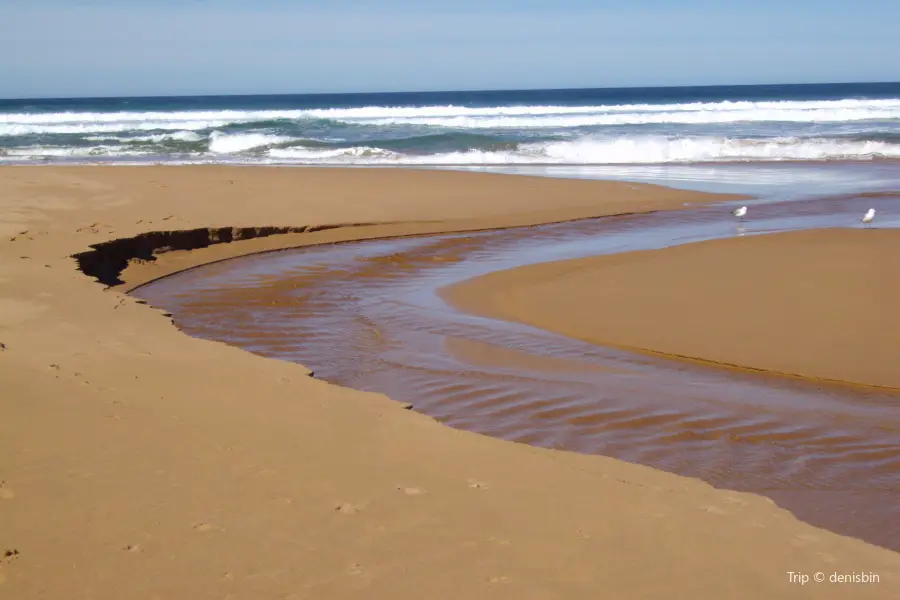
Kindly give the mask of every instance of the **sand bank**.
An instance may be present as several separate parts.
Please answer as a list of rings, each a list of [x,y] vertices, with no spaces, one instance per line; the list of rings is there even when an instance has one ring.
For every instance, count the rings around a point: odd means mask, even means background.
[[[366,235],[465,229],[684,206],[684,202],[716,201],[715,197],[648,186],[479,174],[377,170],[169,167],[6,168],[0,169],[0,499],[0,596],[12,598],[122,599],[127,598],[598,598],[891,598],[900,584],[900,555],[800,523],[762,497],[716,490],[704,483],[609,459],[534,449],[447,428],[382,396],[338,388],[310,378],[307,369],[183,335],[160,313],[79,273],[71,256],[113,239],[134,239],[85,260],[103,277],[133,282],[191,264],[260,249],[261,243],[291,245]],[[262,226],[305,231],[216,245],[192,252],[169,251],[147,264],[128,266],[127,253],[191,247],[243,236]],[[875,572],[878,584],[792,584],[788,573]],[[346,223],[383,223],[377,226],[307,231]],[[148,236],[144,233],[176,230],[195,233]]]
[[[826,229],[715,240],[658,250],[535,265],[480,277],[445,290],[448,298],[467,309],[533,325],[598,344],[661,353],[748,369],[881,387],[900,388],[900,278],[896,277],[900,230]]]

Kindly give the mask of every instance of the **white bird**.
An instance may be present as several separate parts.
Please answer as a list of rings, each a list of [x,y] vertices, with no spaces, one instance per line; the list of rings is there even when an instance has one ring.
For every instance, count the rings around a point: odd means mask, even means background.
[[[745,217],[747,213],[747,206],[741,206],[733,211],[733,215],[738,218],[743,222]]]
[[[875,213],[875,208],[870,208],[865,214],[862,218],[861,221],[863,224],[870,225],[874,219]]]

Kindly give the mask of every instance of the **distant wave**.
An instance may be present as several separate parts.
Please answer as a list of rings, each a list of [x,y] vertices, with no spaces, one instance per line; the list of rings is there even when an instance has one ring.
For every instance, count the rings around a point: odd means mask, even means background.
[[[682,124],[698,125],[761,122],[829,123],[878,120],[900,120],[900,100],[892,105],[878,105],[797,106],[805,103],[790,102],[791,107],[779,106],[761,106],[782,103],[725,103],[689,105],[662,105],[653,110],[596,110],[511,114],[496,112],[492,114],[476,115],[463,114],[440,116],[425,115],[373,117],[358,121],[376,125],[420,125],[438,127],[471,129],[538,128],[569,128],[599,126]],[[821,105],[827,103],[817,102],[810,105]],[[735,108],[734,104],[747,105]]]
[[[313,149],[300,147],[284,148],[276,148],[268,151],[267,156],[273,159],[281,159],[291,163],[312,164],[332,163],[367,164],[425,164],[416,162],[427,157],[410,157],[386,149],[364,146],[354,146],[356,147],[325,149]]]
[[[706,136],[677,138],[654,136],[607,138],[586,138],[513,144],[501,149],[466,149],[448,152],[414,153],[372,145],[332,146],[320,142],[312,145],[291,138],[252,133],[231,135],[213,132],[207,149],[199,150],[195,144],[178,158],[184,162],[241,162],[303,164],[456,165],[500,164],[554,164],[567,165],[590,164],[642,164],[751,161],[795,161],[900,159],[900,143],[868,140],[862,141],[844,138],[809,138],[789,137],[760,139]],[[61,158],[107,158],[152,156],[160,153],[151,146],[143,147],[118,143],[84,147],[38,146],[15,148],[5,151],[5,160]]]
[[[408,164],[637,164],[707,162],[814,160],[900,158],[900,144],[889,144],[882,142],[856,142],[843,140],[786,138],[765,140],[718,138],[711,137],[671,139],[647,137],[606,140],[593,140],[589,139],[520,145],[516,151],[490,151],[474,150],[462,152],[438,153],[422,156],[410,156],[369,148],[362,149],[352,148],[340,152],[330,151],[319,156],[313,149],[299,148],[272,149],[266,154],[271,158],[317,161],[341,158],[353,163],[362,162]]]
[[[28,160],[56,158],[71,159],[75,158],[96,159],[106,159],[124,157],[141,157],[150,156],[154,153],[125,146],[113,145],[98,145],[85,147],[58,147],[50,146],[28,147],[9,149],[0,149],[0,161],[5,160],[29,159]]]
[[[499,106],[474,106],[450,104],[277,109],[265,104],[247,104],[247,109],[184,108],[168,111],[138,103],[125,110],[90,109],[55,112],[31,112],[19,105],[14,112],[0,113],[0,159],[4,162],[119,162],[133,158],[139,162],[197,162],[257,164],[467,165],[490,164],[627,165],[703,162],[900,159],[900,98],[823,100],[648,102],[646,98],[634,103],[582,105],[518,104],[513,97]]]
[[[671,138],[653,137],[635,137],[612,140],[582,140],[552,143],[530,149],[555,161],[567,163],[628,164],[684,162],[814,160],[893,158],[900,158],[900,145],[874,141],[851,141],[835,139],[785,137],[787,138],[747,139],[720,137]]]
[[[731,112],[751,110],[821,110],[872,109],[883,110],[900,109],[900,99],[863,100],[845,99],[829,101],[766,101],[762,102],[740,101],[705,102],[671,104],[636,104],[577,106],[554,106],[550,105],[524,106],[474,107],[447,106],[338,108],[306,111],[306,115],[333,120],[351,119],[355,120],[393,118],[412,119],[426,117],[452,117],[511,116],[535,116],[601,113],[708,112]]]
[[[610,125],[671,124],[716,124],[750,122],[830,123],[873,120],[900,121],[900,99],[865,100],[847,99],[829,101],[703,102],[679,104],[633,104],[586,106],[519,106],[473,107],[455,106],[334,108],[330,109],[244,111],[239,110],[116,112],[0,113],[0,137],[8,137],[47,134],[94,134],[124,132],[198,131],[219,129],[234,125],[251,124],[272,126],[281,123],[303,123],[319,121],[368,126],[403,125],[463,129],[494,129],[565,128]]]
[[[394,153],[433,154],[445,150],[515,150],[520,145],[516,141],[500,139],[494,136],[465,133],[461,132],[392,138],[371,138],[366,140],[365,147],[394,152]],[[330,156],[333,151],[343,151],[361,146],[356,143],[341,141],[330,141],[254,133],[238,133],[228,134],[215,130],[210,136],[209,151],[218,154],[231,154],[251,150],[266,149],[291,151],[300,149],[304,154],[309,150],[321,149]]]
[[[327,139],[268,134],[250,131],[236,131],[228,132],[214,130],[207,136],[188,131],[149,135],[91,135],[82,137],[78,146],[84,147],[94,142],[104,142],[123,147],[144,148],[157,145],[157,150],[164,151],[177,149],[218,154],[237,154],[247,152],[256,152],[272,148],[286,148],[293,147],[333,149],[350,148],[360,144],[342,139]],[[397,137],[372,137],[366,140],[366,145],[383,149],[416,154],[475,149],[490,150],[515,150],[521,142],[516,139],[465,132],[443,132],[432,134]],[[562,138],[558,136],[532,136],[532,139],[548,141]]]
[[[83,137],[87,141],[108,141],[142,143],[153,143],[158,144],[171,141],[182,142],[198,142],[203,141],[205,137],[193,131],[180,131],[178,132],[161,134],[125,137],[110,135],[95,135]]]

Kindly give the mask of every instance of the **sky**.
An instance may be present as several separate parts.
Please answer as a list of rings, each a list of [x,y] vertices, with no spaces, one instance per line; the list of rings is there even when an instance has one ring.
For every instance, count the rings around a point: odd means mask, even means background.
[[[407,0],[0,0],[0,98],[409,91],[844,82],[900,80],[900,2],[893,0],[548,0],[461,0],[434,2]]]

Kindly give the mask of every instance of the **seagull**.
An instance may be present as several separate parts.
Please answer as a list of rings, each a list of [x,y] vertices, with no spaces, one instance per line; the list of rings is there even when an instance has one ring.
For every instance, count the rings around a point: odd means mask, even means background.
[[[733,213],[734,216],[740,219],[742,223],[747,213],[747,206],[742,206],[734,210]]]
[[[875,213],[875,209],[870,207],[861,220],[861,222],[866,225],[870,226],[870,225],[874,219]]]

